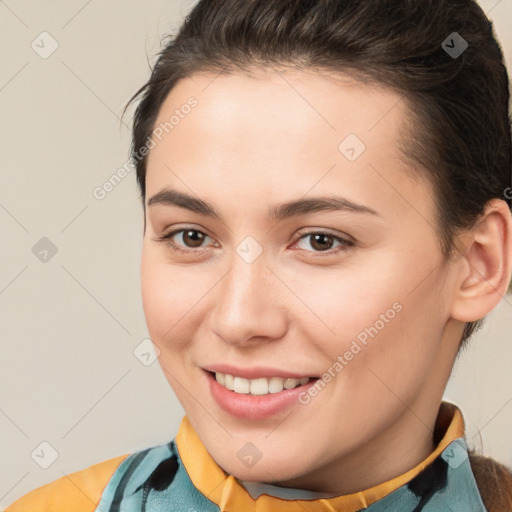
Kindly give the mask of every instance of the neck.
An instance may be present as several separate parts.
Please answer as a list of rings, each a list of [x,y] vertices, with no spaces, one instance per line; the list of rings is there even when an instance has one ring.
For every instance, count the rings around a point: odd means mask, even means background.
[[[268,482],[273,485],[313,491],[327,494],[344,495],[355,493],[373,487],[411,470],[429,456],[435,450],[434,433],[434,428],[440,401],[427,413],[415,414],[416,408],[405,408],[403,412],[393,424],[370,442],[358,447],[341,458],[322,468],[313,472],[294,479],[276,482]]]

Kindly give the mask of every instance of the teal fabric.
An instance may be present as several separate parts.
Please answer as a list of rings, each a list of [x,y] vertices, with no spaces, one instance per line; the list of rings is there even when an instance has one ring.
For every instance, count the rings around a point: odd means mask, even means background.
[[[180,458],[174,440],[169,443],[149,448],[129,455],[115,471],[104,490],[95,512],[219,512],[220,508],[198,491],[191,481]],[[436,460],[409,482],[364,510],[372,512],[487,512],[480,495],[472,472],[464,439],[460,438],[453,441]],[[293,507],[294,500],[290,500],[290,510],[307,511],[307,502],[298,503]]]

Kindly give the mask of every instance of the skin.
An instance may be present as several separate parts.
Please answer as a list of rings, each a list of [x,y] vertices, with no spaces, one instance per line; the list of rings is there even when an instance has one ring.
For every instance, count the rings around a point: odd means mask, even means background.
[[[342,495],[371,487],[413,468],[433,451],[432,432],[442,396],[453,365],[464,323],[484,316],[499,303],[512,273],[511,215],[504,201],[494,200],[480,222],[457,240],[459,251],[451,261],[443,262],[434,227],[433,191],[429,183],[415,176],[397,147],[408,110],[394,91],[312,71],[257,69],[251,75],[240,72],[222,75],[198,74],[178,82],[163,104],[155,125],[165,121],[193,95],[199,105],[152,148],[148,156],[146,201],[166,186],[211,202],[223,219],[210,218],[172,205],[147,205],[141,265],[142,304],[151,338],[160,351],[159,363],[206,449],[221,468],[239,479]],[[248,421],[232,417],[218,406],[211,395],[201,366],[223,362],[242,367],[265,365],[319,377],[345,352],[359,333],[370,327],[397,301],[403,308],[307,405],[298,404],[266,420]],[[266,219],[267,209],[279,202],[335,193],[376,210],[379,216],[345,211],[316,212],[276,222]],[[207,235],[199,245],[179,232],[173,242],[190,254],[177,253],[156,238],[178,228],[195,229]],[[325,231],[355,241],[345,252],[333,238],[323,242],[330,255],[324,255],[313,237],[296,235],[302,227],[310,234]],[[357,134],[367,149],[352,163],[337,148],[348,133]],[[251,235],[264,252],[250,265],[236,253],[237,246]],[[239,460],[236,453],[249,441],[262,452],[262,458],[250,469]]]

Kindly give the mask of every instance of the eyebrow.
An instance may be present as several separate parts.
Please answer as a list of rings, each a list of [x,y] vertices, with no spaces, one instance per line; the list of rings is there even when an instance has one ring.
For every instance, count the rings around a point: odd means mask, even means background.
[[[281,220],[295,216],[316,212],[325,211],[345,211],[370,214],[380,216],[378,212],[367,206],[353,202],[345,198],[331,195],[327,196],[308,198],[303,198],[282,203],[275,205],[268,211],[268,218],[271,220]],[[205,216],[212,217],[222,220],[221,217],[211,204],[175,189],[165,188],[152,196],[147,203],[148,207],[156,204],[180,207]]]

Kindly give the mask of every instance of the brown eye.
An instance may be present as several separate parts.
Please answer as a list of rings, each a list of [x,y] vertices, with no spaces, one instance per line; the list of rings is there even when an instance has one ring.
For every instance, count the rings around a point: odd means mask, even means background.
[[[317,250],[322,251],[330,249],[332,246],[335,238],[331,235],[321,234],[311,234],[313,235],[308,235],[310,239],[311,246]]]
[[[354,242],[345,239],[339,236],[326,232],[311,232],[307,233],[302,233],[297,243],[301,242],[306,239],[308,247],[298,247],[312,253],[327,253],[324,255],[331,255],[340,252],[347,251],[350,247],[354,246]],[[332,250],[331,249],[336,241],[339,245]],[[313,248],[312,252],[309,248]]]
[[[182,230],[183,235],[182,239],[187,247],[194,247],[192,248],[200,247],[202,242],[204,241],[205,235],[199,231],[195,230]]]
[[[173,231],[156,239],[159,242],[166,242],[171,249],[178,252],[189,253],[199,252],[200,249],[205,249],[202,245],[205,239],[210,237],[199,230],[186,228]],[[181,242],[173,240],[181,234]]]

